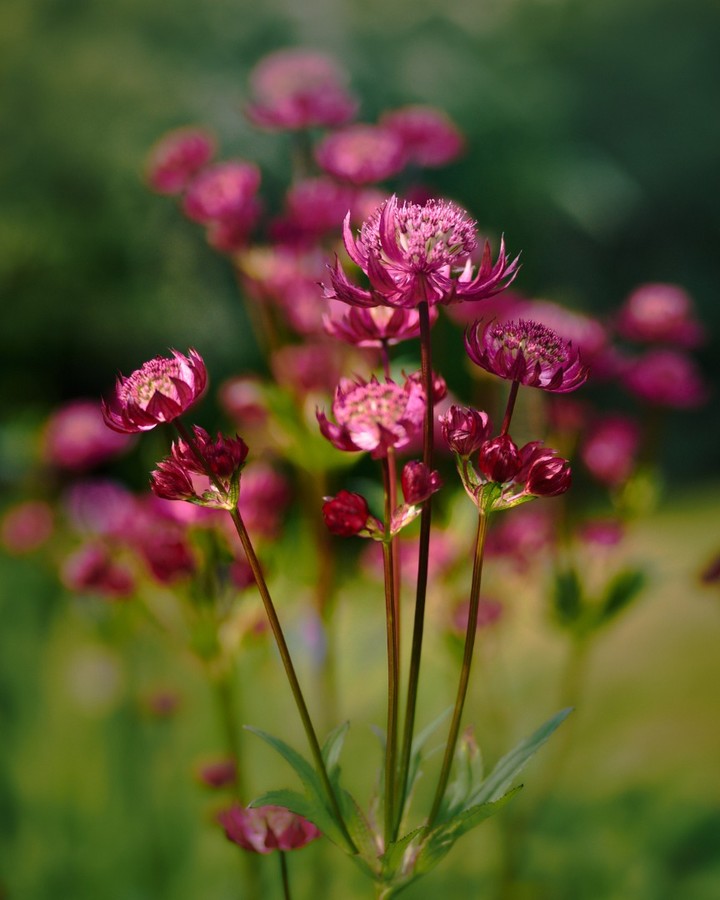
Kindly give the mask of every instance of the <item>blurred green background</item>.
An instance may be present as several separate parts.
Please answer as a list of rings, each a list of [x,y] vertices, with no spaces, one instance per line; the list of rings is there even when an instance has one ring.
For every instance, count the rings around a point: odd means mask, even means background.
[[[713,900],[720,895],[720,791],[717,698],[720,616],[717,594],[696,584],[697,573],[720,543],[717,482],[720,237],[719,5],[711,0],[479,0],[396,0],[269,2],[174,0],[5,0],[0,15],[1,116],[5,131],[0,156],[1,484],[9,488],[18,474],[18,441],[60,400],[106,391],[118,369],[126,372],[168,347],[199,347],[216,382],[229,373],[259,364],[228,263],[205,246],[197,228],[144,187],[140,173],[148,148],[164,130],[186,124],[206,124],[220,135],[222,155],[262,159],[264,184],[272,195],[282,190],[286,145],[251,129],[240,114],[248,71],[267,51],[298,44],[328,51],[348,67],[368,122],[385,109],[415,101],[447,109],[468,137],[468,154],[433,180],[524,256],[518,289],[608,316],[641,281],[680,282],[693,296],[710,334],[699,361],[716,390],[708,408],[674,416],[662,452],[672,490],[668,507],[640,530],[632,549],[653,562],[652,590],[592,658],[587,706],[575,722],[575,748],[551,801],[535,823],[519,900]],[[206,690],[190,665],[136,642],[124,617],[83,604],[68,605],[52,574],[33,562],[2,560],[0,574],[0,895],[15,900],[223,900],[237,897],[235,852],[206,823],[208,802],[190,780],[189,762],[218,744]],[[516,698],[518,738],[549,714],[561,650],[549,638],[535,639],[532,620],[519,626],[503,669]],[[448,864],[406,896],[489,896],[502,856],[501,827],[492,824],[461,844]],[[144,718],[133,703],[142,687],[157,682],[179,685],[189,714],[167,722]],[[327,897],[350,897],[355,872],[341,864]],[[275,677],[273,658],[248,659],[247,680]],[[309,876],[302,875],[297,895],[312,896]],[[259,700],[253,721],[270,728]],[[354,752],[360,758],[372,744],[362,735]],[[359,660],[349,657],[344,671],[348,684]],[[96,681],[107,691],[82,692]],[[323,851],[307,849],[314,864]]]

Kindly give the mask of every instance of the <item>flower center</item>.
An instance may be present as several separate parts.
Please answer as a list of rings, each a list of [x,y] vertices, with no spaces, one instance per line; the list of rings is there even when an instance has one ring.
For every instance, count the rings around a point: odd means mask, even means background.
[[[146,364],[126,381],[121,392],[121,398],[124,402],[131,401],[144,410],[148,406],[155,394],[159,393],[173,400],[178,400],[179,396],[177,389],[172,379],[181,377],[180,364],[175,360],[152,360]]]

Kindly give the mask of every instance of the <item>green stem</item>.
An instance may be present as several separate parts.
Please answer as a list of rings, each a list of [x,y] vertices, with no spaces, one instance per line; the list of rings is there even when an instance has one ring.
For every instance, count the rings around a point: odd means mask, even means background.
[[[388,677],[388,702],[385,765],[385,847],[394,839],[398,714],[399,673],[395,586],[394,565],[394,557],[390,539],[391,520],[393,505],[391,491],[390,465],[388,459],[383,458],[383,471],[385,495],[385,539],[383,543],[384,576],[386,608],[386,630]]]
[[[411,752],[416,710],[423,639],[427,587],[432,507],[430,497],[423,505],[421,514],[417,581],[410,663],[409,668],[406,706],[400,762],[398,814],[393,833],[397,836],[407,794]],[[421,376],[426,398],[426,408],[423,439],[423,462],[431,471],[433,459],[433,385],[429,309],[427,301],[422,301],[418,307],[420,323]]]
[[[433,825],[438,815],[447,786],[453,761],[469,682],[477,625],[485,540],[489,515],[486,511],[480,510],[478,520],[470,597],[470,604],[462,665],[455,704],[440,775],[433,803],[427,824],[428,828]]]
[[[288,867],[286,855],[285,851],[279,850],[280,869],[284,900],[291,900]]]
[[[346,827],[337,797],[329,778],[319,743],[295,670],[279,619],[262,571],[239,510],[235,508],[229,512],[244,550],[262,600],[265,610],[290,686],[306,735],[317,771],[322,781],[335,818],[351,853],[357,853],[357,849]]]
[[[215,678],[211,678],[217,700],[220,718],[225,735],[227,750],[235,765],[235,774],[233,782],[234,791],[238,801],[244,805],[246,792],[246,786],[244,782],[244,771],[240,733],[237,726],[236,703],[236,696],[232,679],[232,672],[222,674]]]

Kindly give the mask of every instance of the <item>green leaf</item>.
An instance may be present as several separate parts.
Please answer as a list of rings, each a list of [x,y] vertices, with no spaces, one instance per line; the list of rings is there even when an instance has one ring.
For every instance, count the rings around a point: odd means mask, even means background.
[[[344,722],[333,730],[327,738],[322,748],[322,754],[331,780],[339,771],[339,759],[345,739],[349,729],[349,722]]]
[[[417,857],[412,877],[417,877],[428,872],[437,865],[452,848],[456,841],[466,833],[497,812],[521,789],[521,784],[494,800],[476,804],[463,811],[447,821],[437,826],[431,831]]]
[[[377,867],[378,849],[378,843],[375,835],[358,803],[348,791],[341,788],[338,792],[340,806],[346,826],[362,858],[366,863],[369,871],[374,875]]]
[[[556,617],[560,623],[567,626],[576,624],[583,611],[583,597],[582,586],[576,571],[571,568],[555,572],[552,596],[554,610]]]
[[[530,736],[522,741],[499,761],[490,775],[471,796],[469,800],[471,806],[495,801],[502,797],[512,781],[520,772],[535,753],[548,739],[570,713],[573,709],[567,708],[558,713],[545,723]]]
[[[602,599],[598,617],[598,624],[605,624],[615,617],[635,599],[645,586],[647,582],[646,574],[641,570],[635,568],[618,572],[607,585]]]
[[[257,728],[245,725],[245,729],[259,737],[275,749],[291,766],[296,772],[305,786],[325,802],[325,791],[321,780],[310,763],[299,753],[283,741]]]
[[[440,818],[443,819],[466,807],[468,799],[474,787],[482,781],[482,760],[479,749],[472,735],[466,732],[459,741],[456,749],[453,770],[456,776],[449,786],[440,811]]]
[[[420,770],[420,765],[423,755],[424,747],[430,737],[437,729],[449,716],[453,708],[451,705],[441,713],[416,735],[412,742],[408,778],[408,795],[411,793]]]
[[[395,879],[402,864],[407,850],[414,841],[426,832],[426,826],[420,826],[396,841],[391,842],[381,858],[383,877],[385,881],[391,882]]]

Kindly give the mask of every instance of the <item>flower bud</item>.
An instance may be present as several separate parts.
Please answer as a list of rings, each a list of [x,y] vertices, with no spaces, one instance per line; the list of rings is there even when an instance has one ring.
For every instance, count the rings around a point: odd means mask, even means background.
[[[370,514],[366,499],[360,495],[342,489],[335,497],[327,499],[323,505],[322,510],[323,517],[330,532],[339,536],[347,537],[356,535],[365,527]]]
[[[514,480],[520,468],[521,462],[519,451],[509,435],[505,434],[485,442],[480,449],[478,460],[478,468],[490,481],[502,483]]]
[[[472,408],[468,408],[452,405],[444,416],[439,417],[443,435],[450,449],[461,456],[466,458],[478,450],[490,437],[491,425],[488,414]]]
[[[442,483],[438,472],[430,470],[422,461],[411,461],[404,466],[401,477],[401,486],[405,502],[411,505],[418,505],[427,499],[441,487]]]
[[[571,482],[571,471],[569,462],[561,457],[557,456],[541,456],[530,468],[526,484],[526,491],[531,494],[548,497],[560,495],[569,489]]]

